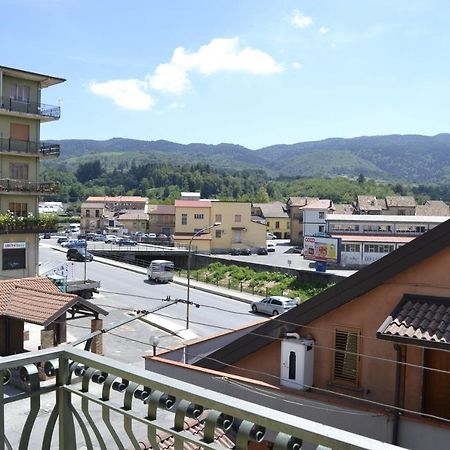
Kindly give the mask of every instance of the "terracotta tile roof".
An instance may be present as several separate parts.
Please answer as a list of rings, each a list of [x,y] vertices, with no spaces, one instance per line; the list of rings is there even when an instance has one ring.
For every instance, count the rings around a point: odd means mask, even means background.
[[[174,215],[175,215],[175,206],[173,205],[149,205],[149,210],[148,208],[149,214]]]
[[[377,332],[377,336],[387,339],[392,338],[403,338],[412,339],[425,346],[428,343],[440,344],[446,346],[450,343],[450,298],[405,294],[402,299],[391,314],[384,322]]]
[[[78,297],[74,295],[62,293],[50,280],[45,277],[34,277],[32,278],[26,278],[0,281],[0,315],[16,318],[28,322],[43,325],[58,312]]]
[[[330,209],[333,207],[332,202],[331,200],[325,199],[316,199],[318,200],[313,200],[307,203],[308,204],[303,207],[304,210],[309,209]]]
[[[334,204],[334,211],[331,211],[331,213],[336,214],[345,214],[349,215],[353,214],[355,209],[353,205],[351,204]]]
[[[371,196],[359,195],[357,197],[357,204],[360,210],[369,211],[380,211],[383,209],[382,207],[375,196]]]
[[[319,200],[319,198],[317,197],[290,197],[287,202],[289,206],[295,206],[302,207],[306,205],[310,202],[312,201]]]
[[[416,206],[416,202],[413,196],[387,196],[385,200],[387,207],[414,207]]]
[[[210,208],[211,206],[211,201],[195,200],[175,200],[175,207],[183,207],[204,208]]]
[[[417,205],[415,211],[415,215],[428,216],[450,216],[450,211],[449,206],[444,202],[439,200],[435,201],[428,200],[424,205]]]
[[[289,217],[284,208],[284,204],[280,202],[272,202],[270,203],[256,203],[252,205],[255,207],[260,208],[262,213],[263,217],[268,218],[287,218]]]
[[[186,419],[184,423],[184,430],[187,431],[200,438],[204,437],[205,420],[207,416],[207,411],[201,415],[199,419]],[[173,450],[175,447],[175,442],[173,436],[169,433],[157,430],[156,437],[159,449],[157,450]],[[226,434],[222,429],[216,427],[214,435],[215,440],[215,444],[222,448],[234,449],[235,443]],[[201,447],[185,441],[183,445],[183,450],[199,450]],[[139,441],[140,448],[143,450],[149,450],[153,448],[148,440]]]

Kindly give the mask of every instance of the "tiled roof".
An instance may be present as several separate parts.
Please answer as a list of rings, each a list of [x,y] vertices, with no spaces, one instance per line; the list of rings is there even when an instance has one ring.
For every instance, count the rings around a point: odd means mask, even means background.
[[[377,332],[378,337],[382,337],[386,339],[393,338],[403,338],[412,339],[426,346],[427,343],[439,344],[444,347],[450,345],[450,298],[405,294],[402,299],[391,314],[382,325]]]
[[[349,215],[353,214],[355,209],[353,205],[351,204],[334,204],[334,211],[331,212],[334,214],[340,214],[344,215],[345,214]]]
[[[175,207],[184,207],[203,208],[207,208],[211,207],[211,201],[193,200],[175,200]]]
[[[372,196],[358,195],[357,198],[357,204],[360,210],[371,211],[380,211],[382,208],[378,202],[376,197]]]
[[[48,278],[42,277],[34,277],[32,278],[26,278],[0,281],[0,315],[17,318],[17,319],[42,325],[56,313],[78,297],[74,295],[62,293]]]
[[[435,201],[428,200],[424,205],[417,205],[415,211],[415,215],[430,216],[449,216],[450,214],[449,206],[444,202],[439,200]]]
[[[332,204],[331,200],[325,199],[316,199],[307,203],[302,209],[306,210],[309,209],[330,209],[332,208]]]
[[[174,215],[175,215],[175,206],[173,205],[149,205],[149,210],[148,208],[149,214]]]
[[[198,437],[202,438],[204,435],[205,423],[205,419],[207,416],[207,411],[201,415],[199,419],[186,419],[184,422],[184,430],[189,432]],[[157,430],[156,435],[156,440],[158,444],[159,450],[173,450],[175,446],[174,436],[169,433]],[[234,449],[235,443],[229,438],[223,430],[218,427],[215,428],[214,436],[215,444],[222,448]],[[185,441],[183,445],[183,450],[198,450],[198,445]],[[143,450],[149,450],[153,448],[148,440],[139,441],[140,448]]]
[[[289,217],[284,208],[284,204],[280,202],[272,202],[270,203],[257,203],[252,205],[255,207],[260,208],[262,213],[263,217],[268,218],[287,218]]]
[[[288,205],[293,206],[297,206],[302,207],[306,205],[312,201],[319,200],[319,198],[317,197],[290,197],[288,200]]]
[[[386,202],[387,207],[414,207],[416,206],[416,202],[413,196],[387,196],[385,200]]]

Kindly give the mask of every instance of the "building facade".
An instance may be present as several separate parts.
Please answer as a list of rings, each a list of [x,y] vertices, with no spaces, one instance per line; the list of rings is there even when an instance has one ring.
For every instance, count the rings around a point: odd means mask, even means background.
[[[64,82],[64,79],[2,66],[0,66],[0,211],[3,215],[9,210],[15,218],[21,217],[23,222],[31,222],[30,216],[38,217],[39,196],[49,196],[58,192],[57,183],[39,181],[39,166],[40,158],[59,156],[59,145],[40,142],[40,126],[42,122],[54,121],[60,119],[60,107],[47,105],[41,103],[41,93],[42,89]],[[18,226],[21,221],[17,221],[17,226],[0,226],[0,239],[1,253],[0,278],[18,278],[36,275],[38,263],[39,226]]]
[[[252,206],[252,214],[261,218],[264,219],[266,226],[266,231],[275,235],[279,239],[290,239],[290,219],[285,209],[285,205],[280,202],[272,202],[270,203],[254,203]]]

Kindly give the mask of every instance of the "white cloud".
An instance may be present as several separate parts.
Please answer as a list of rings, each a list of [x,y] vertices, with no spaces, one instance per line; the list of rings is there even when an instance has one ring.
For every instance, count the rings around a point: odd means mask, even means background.
[[[149,110],[155,105],[155,101],[150,95],[145,92],[148,86],[146,82],[135,79],[130,79],[126,80],[111,80],[101,83],[92,82],[90,85],[90,89],[94,94],[106,97],[112,99],[116,105],[126,109],[135,110]]]
[[[267,53],[260,50],[242,46],[239,38],[217,38],[200,47],[197,51],[191,52],[182,47],[176,48],[169,63],[159,65],[152,76],[148,77],[150,85],[153,89],[174,94],[179,94],[190,87],[189,72],[196,72],[208,76],[222,71],[245,72],[257,75],[263,75],[281,72],[283,68]]]
[[[301,65],[299,62],[293,62],[292,64],[293,68],[298,69],[296,70],[300,70],[302,66]]]
[[[306,15],[302,13],[298,10],[293,10],[291,18],[291,22],[295,27],[304,29],[308,27],[313,24],[313,19],[309,16]]]
[[[320,27],[319,29],[319,33],[323,35],[327,34],[329,32],[329,28],[325,27]]]
[[[181,109],[185,108],[186,105],[183,103],[175,102],[173,102],[169,104],[168,108],[171,109]]]

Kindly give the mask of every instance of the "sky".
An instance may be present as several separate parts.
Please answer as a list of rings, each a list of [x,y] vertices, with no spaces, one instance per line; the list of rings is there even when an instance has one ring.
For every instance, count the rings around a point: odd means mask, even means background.
[[[61,77],[68,81],[43,91],[42,103],[62,106],[60,121],[41,125],[42,139],[91,139],[102,140],[118,137],[146,140],[163,139],[181,143],[235,143],[254,149],[276,144],[287,144],[337,137],[394,134],[416,134],[433,135],[449,131],[450,117],[450,1],[444,0],[127,0],[0,0],[3,17],[0,38],[0,65]]]

